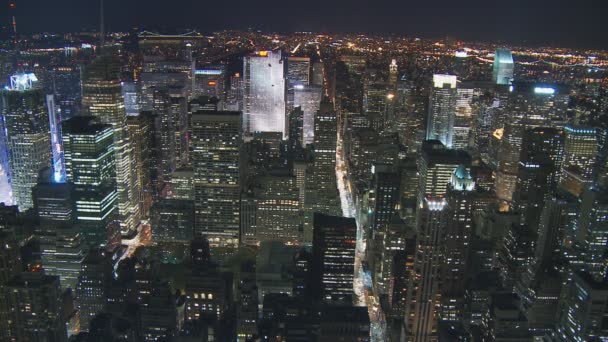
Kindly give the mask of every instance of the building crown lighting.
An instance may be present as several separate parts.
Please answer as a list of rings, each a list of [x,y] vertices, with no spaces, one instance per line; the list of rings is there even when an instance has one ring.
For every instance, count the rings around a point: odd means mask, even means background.
[[[35,82],[38,82],[38,78],[32,73],[25,73],[21,74],[17,74],[10,77],[10,90],[23,91],[32,89]]]

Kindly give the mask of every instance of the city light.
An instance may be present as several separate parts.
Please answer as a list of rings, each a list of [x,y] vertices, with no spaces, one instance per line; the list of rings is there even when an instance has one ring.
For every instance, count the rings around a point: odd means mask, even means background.
[[[551,95],[555,94],[556,90],[554,88],[544,87],[536,87],[535,86],[534,91],[536,94],[547,95]]]

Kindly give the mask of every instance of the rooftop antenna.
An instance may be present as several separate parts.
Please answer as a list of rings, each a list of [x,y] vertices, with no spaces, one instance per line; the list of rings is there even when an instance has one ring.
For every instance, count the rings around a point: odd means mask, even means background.
[[[105,44],[105,36],[104,17],[104,0],[100,0],[100,48],[104,46]]]
[[[19,58],[19,46],[17,30],[16,11],[16,2],[14,1],[10,1],[9,4],[9,8],[12,13],[12,23],[11,23],[13,30],[13,34],[14,62],[15,68],[17,71],[20,69]]]

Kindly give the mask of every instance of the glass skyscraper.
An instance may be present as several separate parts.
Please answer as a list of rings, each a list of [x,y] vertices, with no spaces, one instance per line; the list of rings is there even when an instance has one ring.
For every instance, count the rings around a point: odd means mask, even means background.
[[[34,87],[38,79],[32,74],[19,74],[11,77],[11,86],[2,92],[2,115],[9,159],[10,177],[14,202],[18,205],[20,212],[33,207],[32,189],[37,183],[39,172],[46,167],[51,166],[51,145],[48,115],[45,104],[46,99],[41,90]]]
[[[312,144],[314,141],[314,117],[319,109],[322,96],[322,88],[318,86],[311,86],[300,84],[294,86],[294,107],[300,107],[303,112],[303,147],[307,144]]]
[[[513,79],[514,75],[514,63],[511,51],[507,49],[497,49],[495,53],[493,68],[493,80],[495,84],[504,85],[509,85]]]
[[[116,166],[116,183],[118,194],[118,204],[122,230],[126,232],[135,228],[139,222],[139,193],[136,189],[137,185],[135,163],[126,120],[125,104],[122,94],[120,75],[121,66],[119,60],[113,57],[105,55],[97,58],[84,70],[82,80],[83,106],[87,114],[98,118],[102,123],[111,125],[114,132],[114,150]]]
[[[115,232],[111,232],[111,224],[117,213],[116,166],[115,161],[113,131],[110,125],[96,123],[93,117],[78,116],[63,122],[63,143],[65,150],[65,159],[67,180],[74,184],[74,197],[76,204],[76,220],[81,227],[86,242],[94,246],[105,245],[116,239]]]
[[[454,129],[454,123],[456,114],[457,94],[457,77],[452,75],[445,75],[435,74],[433,77],[433,86],[430,95],[427,130],[426,140],[440,140],[447,148],[452,148]]]

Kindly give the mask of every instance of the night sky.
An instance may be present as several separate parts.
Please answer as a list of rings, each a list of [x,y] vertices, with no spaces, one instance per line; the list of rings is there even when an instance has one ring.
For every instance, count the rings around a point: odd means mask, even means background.
[[[401,0],[281,0],[106,0],[106,26],[109,31],[127,30],[134,27],[175,29],[194,28],[204,31],[223,29],[243,29],[251,27],[268,31],[358,32],[369,33],[402,33],[407,35],[434,38],[450,37],[454,39],[496,41],[518,44],[547,45],[608,49],[608,1],[592,0],[483,0],[427,0],[423,1]],[[92,28],[98,21],[98,0],[16,0],[18,8],[18,21],[20,32],[52,31],[57,32]],[[2,20],[6,21],[7,0],[0,0]]]

